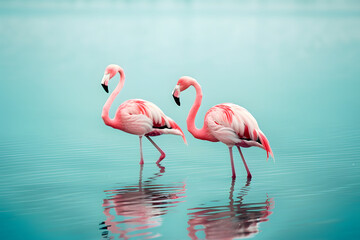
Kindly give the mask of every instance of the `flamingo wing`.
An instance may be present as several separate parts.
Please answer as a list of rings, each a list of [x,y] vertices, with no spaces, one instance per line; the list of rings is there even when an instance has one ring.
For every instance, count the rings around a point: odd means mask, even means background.
[[[124,124],[126,128],[138,128],[142,134],[137,135],[143,135],[155,136],[163,134],[170,134],[181,135],[186,143],[186,140],[184,134],[179,126],[169,117],[164,114],[161,109],[151,102],[140,99],[132,99],[123,103],[119,108],[119,112],[123,115],[129,124]]]
[[[246,109],[235,104],[226,103],[224,104],[220,104],[213,107],[208,111],[205,117],[208,127],[212,135],[220,141],[228,145],[236,145],[244,147],[248,147],[255,146],[265,149],[267,152],[267,158],[270,153],[273,158],[273,154],[267,139],[260,129],[255,119]]]

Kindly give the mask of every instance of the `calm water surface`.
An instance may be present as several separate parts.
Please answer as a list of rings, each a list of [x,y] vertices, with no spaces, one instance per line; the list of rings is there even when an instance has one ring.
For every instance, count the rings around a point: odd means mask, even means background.
[[[359,223],[360,205],[360,128],[359,66],[360,58],[360,4],[356,1],[317,1],[313,3],[300,1],[258,1],[250,4],[227,1],[220,5],[205,1],[155,2],[151,4],[135,2],[66,1],[61,3],[37,1],[18,1],[10,3],[0,3],[0,69],[2,80],[0,95],[2,113],[0,121],[0,201],[1,239],[244,239],[360,239]],[[170,94],[179,76],[188,75],[197,78],[203,89],[204,99],[195,123],[200,127],[207,109],[221,102],[234,102],[248,109],[254,116],[271,143],[277,161],[267,160],[264,150],[252,148],[242,150],[254,178],[248,182],[240,156],[234,151],[237,179],[233,182],[227,147],[222,144],[196,140],[187,131],[188,146],[177,136],[162,136],[153,139],[168,155],[159,166],[155,164],[160,153],[144,138],[144,166],[140,168],[138,138],[105,126],[101,118],[101,109],[108,96],[99,85],[104,69],[109,62],[123,66],[127,77],[124,89],[115,101],[110,115],[120,103],[129,98],[143,98],[155,103],[186,131],[186,116],[195,97],[194,89],[182,94],[182,107],[177,107]],[[117,82],[113,80],[108,89],[113,90]]]

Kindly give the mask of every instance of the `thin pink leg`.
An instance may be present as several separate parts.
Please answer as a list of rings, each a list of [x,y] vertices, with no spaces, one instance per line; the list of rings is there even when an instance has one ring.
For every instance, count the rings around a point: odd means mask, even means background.
[[[232,178],[235,179],[236,177],[235,169],[234,164],[233,158],[232,147],[229,147],[230,156],[231,160],[232,172]]]
[[[248,175],[247,176],[248,179],[251,179],[252,177],[252,176],[249,170],[243,155],[241,150],[239,146],[237,146],[238,149],[243,161],[245,167]]]
[[[144,164],[140,165],[140,169],[139,180],[139,191],[142,191],[142,175],[143,169],[143,165]]]
[[[139,136],[140,144],[140,163],[139,164],[143,165],[144,163],[143,157],[142,146],[142,136]]]
[[[166,157],[166,155],[158,145],[148,136],[146,136],[149,141],[153,144],[160,153],[161,155],[157,162],[155,163],[158,164]]]

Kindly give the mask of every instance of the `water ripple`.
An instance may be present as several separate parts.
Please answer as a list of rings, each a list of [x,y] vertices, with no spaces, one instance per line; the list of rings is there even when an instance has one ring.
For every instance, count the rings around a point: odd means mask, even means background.
[[[188,228],[188,234],[191,239],[199,239],[198,235],[202,232],[205,236],[205,239],[229,239],[251,237],[259,232],[259,223],[268,221],[268,217],[273,213],[270,210],[274,208],[274,199],[267,197],[265,201],[259,202],[245,203],[244,200],[249,191],[250,181],[248,181],[244,187],[240,189],[238,197],[234,200],[234,189],[235,181],[232,182],[229,194],[229,203],[226,205],[203,207],[199,207],[188,209],[189,213]]]
[[[103,201],[104,215],[106,216],[106,220],[100,223],[103,238],[109,238],[109,234],[124,239],[128,239],[132,237],[154,238],[162,235],[155,229],[163,224],[162,216],[166,214],[170,208],[175,207],[180,203],[184,201],[186,190],[186,186],[184,182],[166,185],[162,184],[154,184],[153,182],[162,176],[165,171],[163,167],[159,165],[161,171],[146,181],[142,180],[142,168],[141,166],[139,181],[136,185],[125,186],[109,190],[104,190],[107,196]]]

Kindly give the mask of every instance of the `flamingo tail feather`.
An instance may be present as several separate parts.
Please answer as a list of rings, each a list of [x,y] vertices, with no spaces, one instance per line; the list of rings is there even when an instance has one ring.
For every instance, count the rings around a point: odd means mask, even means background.
[[[180,131],[181,134],[180,134],[182,137],[185,144],[187,145],[187,141],[183,132],[179,126],[171,119],[168,119],[171,127],[172,129],[176,129]]]
[[[264,147],[265,151],[266,149],[267,155],[267,161],[269,157],[269,153],[275,162],[275,159],[271,148],[269,142],[266,137],[261,131],[259,134],[260,135],[260,139],[261,143]]]

